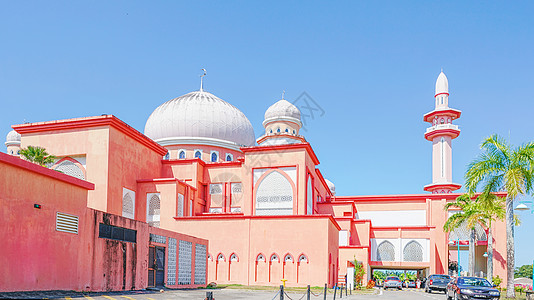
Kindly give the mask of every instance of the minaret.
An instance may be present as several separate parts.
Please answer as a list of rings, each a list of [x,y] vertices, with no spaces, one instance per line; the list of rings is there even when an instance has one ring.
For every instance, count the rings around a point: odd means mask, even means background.
[[[433,193],[450,193],[460,188],[461,185],[452,182],[452,140],[459,136],[460,132],[458,126],[452,124],[453,120],[458,119],[462,112],[448,107],[448,101],[449,95],[447,78],[442,70],[437,79],[435,89],[435,110],[424,115],[424,121],[431,123],[432,126],[426,129],[425,138],[432,142],[432,183],[424,187],[424,191],[429,191]]]
[[[20,156],[21,144],[21,135],[17,132],[15,130],[11,130],[7,135],[5,144],[7,148],[7,154],[9,154],[15,156]]]

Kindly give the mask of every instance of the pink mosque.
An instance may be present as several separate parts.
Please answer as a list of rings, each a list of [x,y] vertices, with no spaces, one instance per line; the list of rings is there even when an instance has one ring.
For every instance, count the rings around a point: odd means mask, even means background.
[[[203,89],[169,100],[155,109],[148,119],[143,134],[111,115],[14,125],[6,140],[7,151],[0,158],[0,197],[0,201],[21,198],[23,192],[5,188],[18,179],[37,190],[54,183],[54,193],[25,191],[27,199],[40,197],[42,203],[54,203],[69,215],[84,214],[69,211],[73,194],[66,189],[78,189],[79,211],[90,210],[95,225],[110,216],[126,229],[137,226],[137,246],[126,245],[134,251],[121,259],[139,260],[134,268],[131,289],[159,285],[178,287],[203,286],[207,283],[255,285],[280,285],[283,278],[288,286],[333,286],[346,275],[351,283],[355,259],[364,264],[367,280],[375,269],[411,270],[422,276],[448,273],[449,262],[458,261],[457,249],[466,250],[469,242],[466,227],[448,234],[442,229],[447,217],[457,211],[443,211],[444,204],[455,199],[460,185],[452,182],[452,140],[459,136],[460,130],[453,122],[461,116],[461,111],[449,107],[448,79],[441,71],[435,85],[435,109],[422,117],[429,125],[423,137],[432,143],[432,182],[424,186],[425,194],[346,196],[336,195],[334,184],[322,175],[312,146],[300,133],[302,122],[300,108],[283,99],[270,106],[265,113],[263,134],[256,139],[251,123],[239,109]],[[34,166],[18,158],[19,150],[30,145],[43,147],[58,158],[49,169]],[[73,289],[130,289],[126,282],[101,287],[96,283],[107,262],[87,259],[87,264],[100,264],[102,270],[95,267],[88,284],[72,282]],[[486,275],[487,232],[481,226],[477,231],[475,273]],[[83,227],[75,233],[58,232],[58,208],[52,207],[56,220],[48,222],[47,238],[62,238],[59,243],[75,243],[78,234],[82,239]],[[494,240],[494,274],[506,279],[506,249],[504,239]],[[32,262],[26,269],[34,272],[54,264],[54,260]],[[505,224],[499,221],[493,229],[493,237],[505,236]],[[0,287],[0,291],[27,289],[31,282]],[[106,250],[95,237],[80,246]],[[14,256],[21,251],[21,244],[13,242],[6,245]],[[39,218],[32,206],[24,215],[33,214],[29,223]],[[125,277],[126,271],[119,269],[107,276]],[[47,283],[39,289],[58,289],[57,283]],[[7,226],[20,226],[20,221],[10,218]],[[8,276],[28,276],[23,273],[13,273]],[[7,233],[20,234],[20,230],[13,229]],[[50,252],[61,251],[51,245]],[[159,267],[151,262],[160,259]],[[43,228],[27,228],[29,232]],[[83,275],[79,275],[77,281],[83,281]]]

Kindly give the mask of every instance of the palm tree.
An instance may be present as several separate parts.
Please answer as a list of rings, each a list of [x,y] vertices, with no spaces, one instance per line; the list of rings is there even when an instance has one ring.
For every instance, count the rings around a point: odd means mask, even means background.
[[[475,254],[476,233],[475,226],[479,224],[480,214],[476,202],[472,200],[470,195],[464,194],[456,198],[455,202],[449,202],[444,206],[444,210],[448,211],[451,207],[455,207],[461,209],[461,211],[450,216],[445,223],[443,228],[445,232],[450,232],[465,225],[470,229],[469,250],[469,265],[468,270],[470,276],[474,276],[475,270],[474,258]]]
[[[487,251],[488,255],[487,260],[487,278],[491,283],[493,280],[493,245],[492,224],[494,220],[503,220],[505,217],[505,197],[500,197],[494,193],[488,193],[484,192],[477,197],[476,200],[477,209],[482,213],[480,221],[483,226],[486,227],[487,233],[488,231],[487,238],[488,243],[487,246]]]
[[[23,157],[24,158],[29,161],[37,164],[44,167],[49,164],[53,163],[56,158],[55,156],[48,154],[45,148],[37,146],[31,146],[31,145],[26,148],[22,149],[21,149],[20,153]]]
[[[475,192],[480,184],[483,192],[494,192],[503,191],[507,193],[505,204],[507,259],[507,298],[515,298],[514,283],[513,285],[514,275],[515,254],[514,243],[514,225],[513,202],[519,195],[530,193],[533,187],[534,147],[534,143],[528,143],[518,147],[513,148],[505,142],[506,141],[495,134],[484,140],[481,146],[483,153],[478,156],[473,162],[469,164],[465,177],[467,190],[470,192]]]

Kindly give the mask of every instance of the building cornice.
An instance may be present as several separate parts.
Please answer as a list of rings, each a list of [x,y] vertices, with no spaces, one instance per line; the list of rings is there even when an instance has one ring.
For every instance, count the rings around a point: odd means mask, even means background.
[[[454,119],[459,119],[461,115],[461,111],[455,109],[449,108],[441,110],[435,110],[425,114],[423,120],[426,122],[432,123],[433,120],[435,116],[449,116],[453,118]]]
[[[294,144],[274,145],[265,146],[261,146],[245,147],[240,148],[243,153],[263,152],[270,151],[280,151],[287,150],[302,149],[306,149],[310,155],[311,158],[315,165],[319,165],[319,161],[312,148],[309,143],[298,143]]]
[[[90,182],[53,170],[36,164],[31,162],[26,161],[18,157],[10,155],[0,152],[0,162],[8,164],[32,172],[61,181],[89,190],[94,190],[94,184]]]
[[[42,132],[67,130],[105,126],[110,126],[116,129],[150,149],[162,156],[167,153],[167,149],[161,146],[157,143],[113,115],[104,115],[99,116],[61,120],[42,122],[21,124],[12,126],[14,130],[21,134],[37,133]]]

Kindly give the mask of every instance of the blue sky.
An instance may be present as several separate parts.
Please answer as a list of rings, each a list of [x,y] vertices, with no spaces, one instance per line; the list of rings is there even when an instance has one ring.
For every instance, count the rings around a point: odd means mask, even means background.
[[[324,115],[308,118],[304,134],[318,155],[322,173],[336,184],[338,195],[395,194],[423,193],[422,187],[431,182],[431,144],[422,137],[427,124],[422,121],[423,114],[432,110],[435,81],[442,67],[449,80],[451,107],[462,110],[462,117],[456,122],[462,130],[460,137],[453,142],[453,179],[462,184],[466,166],[479,152],[479,143],[493,133],[501,134],[515,145],[534,140],[533,119],[534,21],[531,16],[534,6],[532,2],[501,3],[484,1],[410,1],[312,2],[305,4],[295,2],[209,1],[180,2],[176,1],[51,2],[5,1],[0,4],[0,99],[3,109],[0,120],[0,132],[7,134],[13,124],[106,114],[113,114],[142,132],[147,118],[159,104],[199,88],[200,68],[207,68],[205,88],[243,111],[252,123],[257,136],[261,136],[263,115],[270,105],[280,99],[282,90],[286,90],[286,99],[293,100],[306,91],[324,111]],[[523,213],[523,225],[516,229],[517,265],[532,263],[534,243],[527,231],[534,229],[534,215]]]

